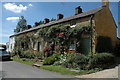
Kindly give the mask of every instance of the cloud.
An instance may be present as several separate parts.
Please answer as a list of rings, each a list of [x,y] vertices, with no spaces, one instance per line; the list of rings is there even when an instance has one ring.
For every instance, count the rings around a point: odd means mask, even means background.
[[[20,19],[18,18],[20,17],[9,17],[5,19],[8,21],[10,21],[15,22]]]
[[[21,13],[23,11],[27,10],[28,7],[21,4],[17,5],[14,3],[7,3],[3,5],[5,9],[11,11],[15,13]]]
[[[28,6],[34,6],[32,4],[28,4]]]

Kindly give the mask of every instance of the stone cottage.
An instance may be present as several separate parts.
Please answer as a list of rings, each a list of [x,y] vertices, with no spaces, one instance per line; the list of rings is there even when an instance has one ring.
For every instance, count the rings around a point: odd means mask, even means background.
[[[50,22],[48,18],[44,19],[44,24],[40,25],[39,25],[36,27],[31,28],[27,30],[20,32],[10,36],[9,45],[9,50],[10,52],[14,49],[15,45],[15,40],[17,36],[24,35],[31,33],[34,33],[35,36],[40,28],[50,27],[54,25],[62,24],[66,24],[72,28],[77,27],[75,26],[80,25],[84,26],[89,25],[91,27],[92,31],[91,30],[92,36],[91,34],[82,36],[80,43],[81,50],[87,51],[87,53],[104,52],[112,52],[118,40],[117,38],[116,25],[113,17],[109,8],[109,2],[107,1],[108,2],[103,1],[101,7],[91,10],[83,12],[80,6],[76,7],[75,10],[75,14],[72,16],[64,18],[63,14],[58,14],[57,16],[57,20]],[[33,49],[35,51],[43,51],[44,48],[46,44],[43,39],[42,41],[38,39],[31,44],[31,49]],[[70,50],[74,50],[76,49],[74,44],[76,44],[77,43],[72,43],[72,40],[69,45],[68,44]],[[22,47],[25,47],[26,45],[21,43]],[[83,46],[84,48],[84,49],[82,48]],[[34,40],[34,38],[32,39]]]

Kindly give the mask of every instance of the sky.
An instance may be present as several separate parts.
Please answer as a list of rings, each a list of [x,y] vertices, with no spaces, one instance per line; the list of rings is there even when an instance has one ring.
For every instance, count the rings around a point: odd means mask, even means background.
[[[2,34],[0,34],[0,39],[2,39],[2,43],[4,43],[4,44],[8,42],[9,42],[9,36],[13,34],[14,34],[14,29],[15,29],[20,16],[24,16],[27,21],[28,26],[29,25],[32,25],[33,26],[35,22],[39,22],[40,20],[44,20],[44,18],[50,18],[48,19],[54,18],[56,19],[57,18],[57,14],[61,13],[62,15],[63,13],[64,17],[68,17],[74,15],[75,13],[75,8],[80,5],[83,10],[83,12],[86,11],[100,7],[101,7],[102,3],[100,2],[3,2],[1,3],[0,4],[0,8],[2,8],[2,28],[0,29],[0,33],[2,30]],[[118,27],[118,3],[116,2],[110,2],[110,9],[114,18],[115,21]],[[1,26],[1,22],[0,24]],[[116,31],[119,31],[120,32],[119,30]],[[120,27],[119,28],[120,30]]]

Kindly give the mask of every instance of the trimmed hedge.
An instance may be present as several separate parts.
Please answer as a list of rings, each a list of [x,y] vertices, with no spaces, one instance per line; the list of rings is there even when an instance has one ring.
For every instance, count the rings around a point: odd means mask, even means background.
[[[92,56],[90,59],[88,65],[89,63],[89,68],[106,68],[110,66],[110,65],[114,63],[114,56],[110,53],[97,53],[97,54]]]
[[[98,53],[94,55],[90,55],[86,56],[82,54],[70,53],[66,54],[68,55],[63,55],[66,57],[65,61],[60,64],[61,65],[68,68],[78,68],[83,70],[87,70],[97,68],[103,68],[101,69],[106,68],[107,68],[114,63],[114,56],[110,53]],[[58,65],[59,65],[60,62],[57,61]]]

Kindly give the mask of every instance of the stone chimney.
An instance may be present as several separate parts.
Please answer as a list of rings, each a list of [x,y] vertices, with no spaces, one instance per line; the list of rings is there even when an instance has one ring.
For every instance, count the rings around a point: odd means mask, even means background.
[[[82,8],[79,6],[75,8],[75,15],[77,15],[81,13],[82,13]]]
[[[44,21],[45,25],[47,23],[49,23],[49,19],[45,18]]]
[[[57,14],[57,20],[61,19],[65,16],[61,14]]]
[[[102,7],[109,7],[109,1],[107,0],[102,0]]]

